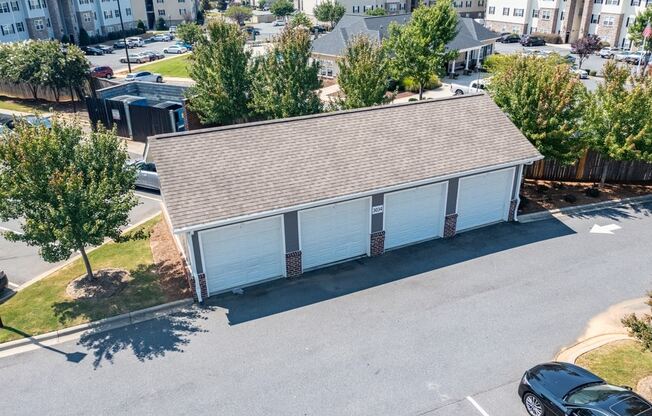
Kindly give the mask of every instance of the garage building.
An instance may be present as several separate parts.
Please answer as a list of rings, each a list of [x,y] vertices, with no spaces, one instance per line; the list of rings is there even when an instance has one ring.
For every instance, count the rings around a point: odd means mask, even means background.
[[[452,237],[455,233],[515,218],[523,166],[543,158],[490,98],[483,94],[438,100],[431,100],[222,127],[153,137],[149,141],[149,151],[157,165],[167,218],[183,247],[193,276],[198,300],[223,292],[282,277],[296,277],[307,271],[359,257],[379,255],[388,250],[436,238]]]

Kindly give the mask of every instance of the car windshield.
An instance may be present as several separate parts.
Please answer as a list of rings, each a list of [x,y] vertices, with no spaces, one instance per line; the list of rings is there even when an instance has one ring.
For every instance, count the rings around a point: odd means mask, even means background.
[[[629,391],[623,388],[602,383],[596,383],[582,386],[570,392],[565,400],[568,404],[581,406],[592,403],[605,401],[611,396],[620,394]]]
[[[650,405],[639,398],[634,396],[631,396],[611,406],[610,409],[617,414],[621,416],[648,416],[652,415],[652,408]]]

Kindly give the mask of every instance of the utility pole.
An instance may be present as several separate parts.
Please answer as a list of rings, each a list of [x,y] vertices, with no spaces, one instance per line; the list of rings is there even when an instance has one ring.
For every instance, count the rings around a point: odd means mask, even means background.
[[[119,13],[119,17],[121,26],[122,36],[125,47],[125,51],[128,68],[128,72],[131,73],[131,67],[128,50],[129,46],[126,40],[126,37],[124,25],[122,13],[122,10],[120,6],[120,0],[117,0],[118,9]]]

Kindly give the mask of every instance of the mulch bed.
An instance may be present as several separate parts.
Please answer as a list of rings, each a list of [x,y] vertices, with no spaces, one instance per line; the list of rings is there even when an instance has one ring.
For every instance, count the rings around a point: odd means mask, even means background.
[[[132,278],[128,271],[121,269],[109,268],[111,269],[102,269],[94,272],[94,277],[90,277],[86,274],[71,281],[66,288],[66,294],[73,299],[91,299],[96,300],[109,298],[121,292]]]
[[[652,194],[652,185],[606,184],[600,188],[599,196],[589,196],[586,189],[600,186],[594,183],[550,181],[526,179],[521,190],[521,204],[519,208],[519,213],[524,214],[541,211],[594,203],[604,201],[627,198]]]
[[[153,227],[150,236],[150,244],[156,269],[159,276],[159,281],[168,298],[170,301],[190,297],[191,295],[187,280],[183,261],[171,234],[170,230],[165,221],[161,221]]]

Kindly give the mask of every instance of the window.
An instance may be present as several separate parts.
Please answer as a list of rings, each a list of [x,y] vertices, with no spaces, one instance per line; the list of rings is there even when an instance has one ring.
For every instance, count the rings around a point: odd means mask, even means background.
[[[9,24],[5,25],[1,25],[0,28],[2,35],[7,35],[14,34],[15,32],[13,24]]]
[[[131,8],[126,8],[125,10],[126,16],[130,16],[132,15],[132,11]]]
[[[607,5],[618,5],[620,4],[620,0],[604,0],[604,4]]]
[[[1,3],[0,4],[0,13],[9,13],[10,11],[9,3],[5,2]]]
[[[600,15],[591,14],[591,23],[598,24],[600,21]]]
[[[510,8],[503,8],[503,15],[505,16],[509,16],[510,12]]]
[[[91,22],[92,20],[91,14],[90,13],[86,13],[82,16],[84,17],[84,21],[87,22]]]
[[[95,12],[93,12],[94,18],[94,20],[97,20],[97,13]]]
[[[611,27],[614,26],[615,21],[615,17],[613,16],[606,16],[603,20],[603,26]]]
[[[157,3],[164,3],[164,0],[157,0]]]
[[[467,0],[465,6],[466,4],[467,9],[468,8],[472,7],[472,0]]]
[[[18,32],[24,32],[24,26],[23,22],[17,22],[16,24],[16,28]]]
[[[109,10],[110,11],[104,11],[104,18],[107,19],[113,18],[113,12]]]
[[[594,0],[594,4],[602,4],[603,2],[603,0]]]
[[[44,24],[42,19],[36,19],[35,18],[34,23],[35,30],[44,30]]]
[[[562,20],[563,22],[564,18],[564,11],[561,11],[560,16],[560,20]]]
[[[117,17],[120,17],[120,10],[118,9],[116,9],[114,14],[116,18]]]
[[[537,9],[533,9],[532,12],[532,17],[534,18],[538,18],[539,16],[539,10]]]
[[[18,11],[20,10],[19,5],[17,1],[11,1],[11,7],[13,11]]]
[[[359,13],[360,11],[360,6],[352,6],[352,13]]]
[[[158,10],[158,15],[161,16],[165,16],[165,10]]]
[[[38,9],[42,8],[41,7],[39,0],[28,0],[28,6],[30,10]]]
[[[631,0],[631,6],[640,6],[641,2],[641,0]]]
[[[478,0],[478,7],[484,7],[485,5],[485,0]]]
[[[495,14],[495,8],[494,6],[490,6],[489,8],[488,6],[488,14],[491,15]]]
[[[182,16],[184,16],[187,12],[185,8],[181,8],[183,9],[179,9],[179,14]]]
[[[513,11],[513,15],[518,17],[522,17],[524,14],[524,9],[519,9],[515,8]]]
[[[550,20],[551,15],[550,10],[541,10],[540,14],[540,18],[543,20]]]
[[[635,17],[635,16],[628,16],[626,22],[626,27],[630,27],[629,26],[633,21],[634,23]]]

